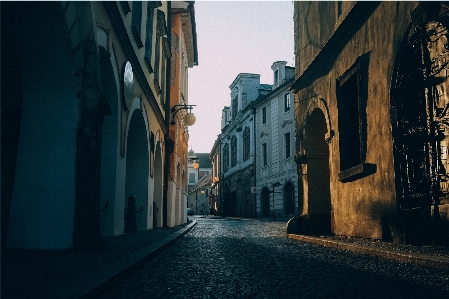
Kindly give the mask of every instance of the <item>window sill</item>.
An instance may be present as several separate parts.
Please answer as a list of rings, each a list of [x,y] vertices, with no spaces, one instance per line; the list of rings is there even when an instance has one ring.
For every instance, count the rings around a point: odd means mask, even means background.
[[[338,180],[342,182],[351,182],[370,175],[376,173],[377,169],[377,168],[376,164],[362,163],[358,165],[357,165],[345,170],[340,172],[338,175]]]

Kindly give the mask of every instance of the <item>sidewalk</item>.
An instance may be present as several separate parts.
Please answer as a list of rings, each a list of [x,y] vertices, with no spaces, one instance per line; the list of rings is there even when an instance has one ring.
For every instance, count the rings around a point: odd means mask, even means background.
[[[394,260],[403,263],[409,263],[426,267],[440,269],[444,271],[449,271],[449,246],[418,246],[399,244],[388,242],[375,241],[366,239],[334,236],[330,235],[318,236],[291,234],[285,234],[288,238],[301,241],[353,252],[375,256],[386,259]],[[271,218],[248,218],[228,217],[229,219],[242,220],[267,221],[273,221]],[[287,223],[289,219],[281,218],[274,221]]]
[[[105,238],[105,250],[94,252],[78,252],[71,250],[26,250],[8,249],[2,252],[1,274],[2,278],[1,285],[2,290],[1,298],[34,298],[57,299],[90,297],[94,298],[94,294],[113,280],[124,276],[143,263],[147,261],[169,246],[188,232],[196,225],[197,221],[193,220],[186,224],[170,228],[161,228],[113,237]]]

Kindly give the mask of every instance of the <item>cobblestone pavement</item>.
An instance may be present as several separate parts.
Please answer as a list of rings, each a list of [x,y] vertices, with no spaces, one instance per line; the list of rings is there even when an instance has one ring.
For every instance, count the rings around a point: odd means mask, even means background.
[[[111,287],[98,298],[334,298],[449,298],[449,272],[411,265],[307,243],[285,238],[285,222],[244,221],[229,219],[199,219],[195,228],[172,246],[145,265],[132,275]]]
[[[14,298],[42,298],[47,299],[44,294],[74,279],[78,278],[95,269],[104,266],[121,259],[173,233],[186,226],[186,224],[170,228],[161,228],[113,237],[105,237],[105,249],[100,251],[81,252],[72,250],[30,250],[8,249],[2,251],[1,260],[1,299]]]

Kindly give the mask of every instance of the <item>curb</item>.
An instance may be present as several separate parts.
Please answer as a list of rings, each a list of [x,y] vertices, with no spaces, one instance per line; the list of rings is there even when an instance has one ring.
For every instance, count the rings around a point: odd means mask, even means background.
[[[449,258],[443,257],[437,257],[413,253],[405,252],[404,251],[400,252],[394,250],[381,248],[383,249],[363,245],[351,244],[315,237],[293,234],[287,234],[288,238],[306,242],[348,251],[369,255],[411,264],[435,268],[447,271],[449,270]]]
[[[170,246],[194,228],[198,221],[194,220],[191,223],[170,235],[150,245],[132,253],[121,259],[93,270],[78,278],[73,279],[62,285],[56,289],[46,293],[42,298],[65,298],[69,299],[82,298],[94,298],[112,283],[124,278],[135,270],[140,266],[147,262],[156,256],[162,251]]]

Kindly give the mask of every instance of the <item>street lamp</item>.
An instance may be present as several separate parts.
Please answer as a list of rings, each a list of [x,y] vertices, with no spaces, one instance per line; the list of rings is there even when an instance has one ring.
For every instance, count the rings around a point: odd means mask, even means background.
[[[192,166],[195,170],[199,168],[199,162],[198,164],[199,158],[197,157],[191,157],[193,158],[188,158],[188,162],[189,164],[192,163]]]
[[[189,112],[187,112],[184,118],[184,123],[189,126],[193,125],[195,123],[196,119],[195,115],[192,113],[191,112],[191,111],[195,105],[176,105],[171,108],[172,116],[171,125],[174,125],[175,123],[175,114],[181,110],[189,110]]]

